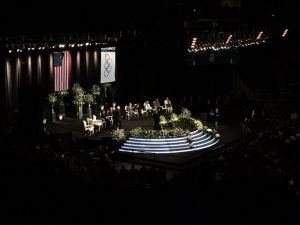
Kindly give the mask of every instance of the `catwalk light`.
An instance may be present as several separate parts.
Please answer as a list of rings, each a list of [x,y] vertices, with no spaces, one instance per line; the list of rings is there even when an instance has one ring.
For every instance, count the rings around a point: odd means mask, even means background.
[[[230,34],[227,39],[225,43],[228,44],[231,40],[233,36],[234,35]]]
[[[288,29],[285,29],[282,34],[282,37],[285,37],[287,35],[288,31]]]
[[[259,40],[263,34],[263,31],[260,31],[256,39]]]

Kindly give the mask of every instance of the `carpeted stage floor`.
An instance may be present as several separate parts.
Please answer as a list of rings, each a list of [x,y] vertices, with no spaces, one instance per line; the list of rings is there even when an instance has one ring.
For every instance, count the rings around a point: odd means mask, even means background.
[[[154,165],[164,167],[173,170],[180,170],[192,165],[200,159],[219,149],[224,145],[230,143],[239,138],[243,135],[237,121],[230,119],[221,121],[218,131],[221,136],[220,142],[216,145],[210,148],[198,151],[184,153],[166,154],[125,153],[116,151],[114,154],[114,159],[118,162],[133,162],[136,164]],[[72,137],[92,144],[95,148],[100,145],[105,145],[109,142],[111,142],[111,133],[114,128],[106,128],[98,132],[97,128],[92,136],[85,135],[82,120],[80,119],[70,118],[66,117],[59,121],[48,123],[46,127],[49,132],[56,135],[67,133],[72,133]],[[141,126],[140,127],[147,129],[154,129],[154,120],[152,116],[131,120],[122,120],[122,127],[127,134],[131,129]],[[214,125],[209,123],[208,126],[214,129]]]

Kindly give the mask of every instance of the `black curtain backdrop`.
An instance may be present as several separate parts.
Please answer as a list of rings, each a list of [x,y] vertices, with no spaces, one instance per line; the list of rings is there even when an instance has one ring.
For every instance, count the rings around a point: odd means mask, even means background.
[[[37,85],[41,87],[39,94],[46,100],[48,94],[54,91],[53,66],[53,59],[52,52],[23,52],[19,54],[8,54],[4,56],[2,54],[3,64],[1,70],[5,76],[3,76],[4,80],[4,88],[1,90],[5,90],[4,94],[5,98],[6,112],[11,119],[12,112],[19,110],[19,88],[29,88]],[[88,91],[92,85],[100,82],[100,61],[101,52],[92,50],[93,51],[76,50],[78,51],[71,51],[71,62],[70,85],[71,88],[75,82],[78,82]],[[24,99],[23,97],[22,101],[31,101],[31,99]]]

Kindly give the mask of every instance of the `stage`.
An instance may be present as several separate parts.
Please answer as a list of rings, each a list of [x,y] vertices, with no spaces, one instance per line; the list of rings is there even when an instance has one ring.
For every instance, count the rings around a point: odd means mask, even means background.
[[[188,167],[207,156],[208,154],[218,150],[223,146],[237,139],[242,136],[242,134],[238,123],[229,119],[220,124],[219,127],[218,132],[221,136],[218,143],[208,148],[198,151],[194,151],[181,153],[163,154],[158,154],[153,153],[151,154],[137,153],[121,152],[117,150],[120,148],[114,149],[113,157],[112,157],[116,167],[121,167],[122,162],[133,163],[140,165],[158,166],[173,170],[182,170]],[[99,131],[96,127],[94,134],[90,136],[86,133],[84,131],[82,119],[78,119],[65,117],[61,120],[47,123],[46,128],[49,133],[58,137],[61,135],[67,134],[72,135],[72,139],[83,144],[79,147],[83,151],[92,151],[100,146],[109,146],[110,150],[112,147],[111,133],[114,127],[108,127]],[[127,135],[130,130],[137,127],[141,127],[145,129],[154,129],[154,120],[152,116],[130,120],[122,120],[122,127]],[[209,127],[214,128],[214,124],[207,124]]]

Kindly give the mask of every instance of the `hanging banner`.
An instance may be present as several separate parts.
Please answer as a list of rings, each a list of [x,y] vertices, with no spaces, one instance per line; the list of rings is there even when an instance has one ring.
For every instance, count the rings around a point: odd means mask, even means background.
[[[114,82],[115,80],[115,51],[108,51],[104,49],[102,49],[101,54],[101,77],[100,82],[103,83]]]

